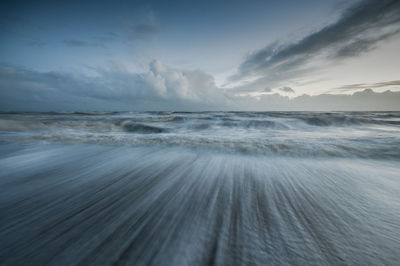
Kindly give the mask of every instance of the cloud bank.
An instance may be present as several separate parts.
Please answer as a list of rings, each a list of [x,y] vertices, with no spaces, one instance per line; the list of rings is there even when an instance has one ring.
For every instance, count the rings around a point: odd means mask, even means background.
[[[114,109],[141,110],[146,109],[151,110],[168,109],[173,110],[205,108],[217,108],[220,104],[227,105],[229,101],[228,97],[215,86],[213,77],[200,71],[181,71],[169,68],[158,61],[152,61],[149,66],[149,70],[144,73],[135,73],[129,72],[120,67],[113,66],[107,69],[95,68],[95,76],[89,76],[66,73],[52,72],[45,73],[14,66],[0,66],[0,102],[2,110],[24,110],[28,109],[35,110],[72,110],[86,108],[98,110]]]
[[[342,91],[347,91],[358,90],[366,88],[376,88],[389,87],[400,88],[400,80],[393,80],[391,81],[380,82],[374,83],[364,83],[350,84],[338,87],[332,90],[333,91],[337,90]]]
[[[0,66],[0,111],[72,111],[81,110],[85,111],[132,110],[145,111],[154,110],[191,111],[222,110],[253,110],[257,111],[270,110],[400,110],[400,92],[387,91],[382,93],[377,93],[369,89],[349,95],[336,95],[326,94],[315,96],[304,95],[292,98],[278,94],[264,94],[257,98],[246,96],[237,96],[216,86],[212,76],[200,71],[183,71],[171,68],[158,61],[154,61],[149,64],[148,72],[141,73],[132,73],[120,66],[112,66],[106,69],[95,69],[95,75],[74,74],[54,72],[41,72],[13,66]],[[287,93],[291,93],[291,88],[285,87],[278,90]]]
[[[304,95],[292,98],[278,94],[264,95],[255,100],[250,97],[241,97],[236,101],[242,105],[241,109],[246,110],[265,111],[263,110],[274,111],[355,111],[396,111],[400,110],[400,91],[394,92],[389,90],[381,93],[377,93],[370,89],[366,89],[364,90],[350,95],[346,94],[324,94],[312,96],[305,94]]]

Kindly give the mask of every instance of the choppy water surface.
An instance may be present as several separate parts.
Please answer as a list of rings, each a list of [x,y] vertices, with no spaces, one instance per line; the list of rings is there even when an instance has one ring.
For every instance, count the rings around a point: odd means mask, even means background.
[[[400,112],[327,113],[286,112],[257,113],[243,112],[174,113],[170,112],[144,113],[118,112],[110,113],[0,113],[0,265],[11,265],[276,265],[398,265],[400,245]]]

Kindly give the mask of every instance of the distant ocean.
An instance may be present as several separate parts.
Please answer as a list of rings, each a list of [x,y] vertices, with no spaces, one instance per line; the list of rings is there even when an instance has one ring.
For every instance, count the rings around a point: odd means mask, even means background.
[[[7,265],[320,265],[398,265],[400,256],[400,112],[135,112],[72,112],[68,113],[0,113],[0,265]]]

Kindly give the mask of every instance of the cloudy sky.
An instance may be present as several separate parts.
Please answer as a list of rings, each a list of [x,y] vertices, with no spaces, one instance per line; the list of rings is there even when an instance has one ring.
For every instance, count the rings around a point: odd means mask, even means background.
[[[400,0],[324,0],[309,0],[255,1],[243,0],[221,1],[100,1],[14,1],[3,1],[0,11],[0,111],[139,110],[400,110]]]

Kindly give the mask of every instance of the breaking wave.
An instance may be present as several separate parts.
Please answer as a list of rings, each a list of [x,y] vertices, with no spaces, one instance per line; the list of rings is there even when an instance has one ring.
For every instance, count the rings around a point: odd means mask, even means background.
[[[126,122],[126,121],[121,124],[121,125],[123,129],[129,132],[144,133],[144,134],[157,133],[165,132],[166,130],[163,128],[152,126],[147,125],[138,123],[133,123],[129,121]]]
[[[140,146],[158,146],[191,148],[224,152],[265,155],[306,156],[378,158],[400,158],[400,150],[392,147],[400,147],[400,141],[398,133],[400,126],[400,112],[341,112],[327,113],[305,112],[209,112],[197,113],[155,112],[144,113],[129,112],[77,112],[73,113],[4,113],[0,115],[0,141],[44,141],[54,143],[89,143]]]

